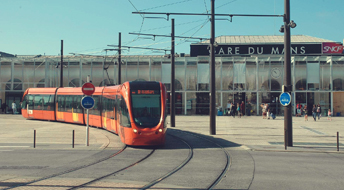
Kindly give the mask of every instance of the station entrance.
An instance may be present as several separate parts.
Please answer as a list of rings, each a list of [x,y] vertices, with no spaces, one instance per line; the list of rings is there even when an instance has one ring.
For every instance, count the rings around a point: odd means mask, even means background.
[[[22,100],[23,94],[25,93],[21,92],[6,92],[5,95],[5,101],[3,103],[7,104],[6,105],[5,113],[12,113],[12,105],[13,101],[15,101],[17,109],[17,112],[20,113],[21,113],[21,110],[20,103]]]

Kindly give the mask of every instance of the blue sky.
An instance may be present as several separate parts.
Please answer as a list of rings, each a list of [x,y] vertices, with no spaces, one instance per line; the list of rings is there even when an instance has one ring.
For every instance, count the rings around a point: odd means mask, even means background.
[[[164,35],[171,35],[171,18],[175,18],[175,35],[210,38],[210,23],[207,16],[170,16],[169,20],[161,18],[145,18],[154,16],[165,17],[164,15],[149,15],[131,14],[136,11],[154,12],[203,13],[210,12],[210,0],[72,0],[61,0],[57,1],[49,0],[0,0],[1,7],[0,16],[0,51],[13,54],[24,55],[58,55],[60,51],[61,40],[64,40],[64,56],[73,53],[96,55],[105,55],[104,49],[111,48],[107,45],[117,45],[119,31],[122,35],[122,45],[142,47],[169,49],[171,44],[170,38],[162,37],[157,37],[153,40],[142,36],[130,35],[129,32]],[[343,15],[344,0],[291,0],[291,19],[297,23],[297,27],[291,30],[291,35],[306,35],[343,43],[344,35]],[[215,36],[230,35],[283,35],[278,31],[283,22],[282,18],[233,17],[233,21],[223,20],[216,20]],[[280,15],[284,14],[284,0],[215,0],[215,13],[228,14],[265,14]],[[180,39],[176,39],[176,53],[190,53],[190,43],[196,43],[197,40],[187,41]],[[130,49],[130,51],[123,51],[123,55],[160,55],[166,53],[148,50]],[[108,52],[108,55],[112,55],[116,52]],[[225,20],[225,17],[218,17]]]

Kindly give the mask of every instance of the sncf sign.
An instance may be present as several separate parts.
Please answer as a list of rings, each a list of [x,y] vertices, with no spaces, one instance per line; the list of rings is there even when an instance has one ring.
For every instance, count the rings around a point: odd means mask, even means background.
[[[323,43],[322,44],[322,53],[325,54],[342,54],[343,52],[343,45],[337,43],[331,42],[325,42]]]

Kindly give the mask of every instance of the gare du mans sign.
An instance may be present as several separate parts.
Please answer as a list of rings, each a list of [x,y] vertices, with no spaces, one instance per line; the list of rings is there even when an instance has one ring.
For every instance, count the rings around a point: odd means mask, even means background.
[[[254,45],[218,45],[215,49],[215,55],[218,56],[245,55],[284,55],[284,44],[256,44]],[[291,54],[294,55],[321,54],[343,54],[343,45],[333,42],[323,42],[325,43],[313,44],[291,44]],[[190,57],[203,56],[210,56],[210,49],[208,44],[191,44],[190,53]]]

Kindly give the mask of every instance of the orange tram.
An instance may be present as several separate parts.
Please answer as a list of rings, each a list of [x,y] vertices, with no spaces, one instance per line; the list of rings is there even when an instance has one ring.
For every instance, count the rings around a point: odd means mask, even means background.
[[[95,102],[95,106],[89,110],[89,125],[111,131],[119,135],[123,143],[133,146],[159,146],[164,145],[167,126],[166,117],[166,100],[167,98],[165,86],[160,82],[146,81],[133,81],[131,82],[126,82],[120,85],[101,87],[96,87],[93,96]],[[77,88],[30,88],[26,90],[23,96],[22,107],[22,114],[24,118],[55,121],[82,124],[86,125],[87,117],[86,111],[81,107],[81,100],[83,96],[81,87]]]

